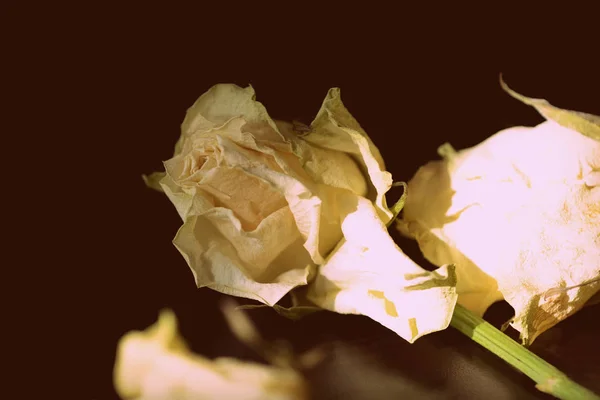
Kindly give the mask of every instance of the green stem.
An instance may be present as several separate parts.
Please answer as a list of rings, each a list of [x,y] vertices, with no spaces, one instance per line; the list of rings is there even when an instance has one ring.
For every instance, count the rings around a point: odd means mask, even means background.
[[[392,213],[392,217],[387,224],[388,229],[397,218],[405,203],[407,195],[407,184],[404,182],[396,182],[392,184],[393,187],[402,186],[403,188],[403,192],[400,198],[390,209]]]
[[[498,356],[525,374],[537,383],[536,389],[552,395],[560,399],[570,400],[574,399],[581,400],[600,400],[599,396],[571,380],[562,372],[504,334],[493,326],[460,305],[456,305],[451,324],[455,328],[482,346]]]

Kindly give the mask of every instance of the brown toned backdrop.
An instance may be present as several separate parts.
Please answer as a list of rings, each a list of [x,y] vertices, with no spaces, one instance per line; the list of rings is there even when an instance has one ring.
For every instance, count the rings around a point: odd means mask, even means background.
[[[222,296],[207,289],[196,290],[191,272],[171,242],[181,221],[165,196],[145,188],[140,175],[158,170],[171,153],[187,108],[214,83],[252,84],[272,117],[311,123],[329,87],[340,87],[345,105],[378,145],[395,180],[406,180],[426,161],[437,158],[436,147],[448,139],[456,149],[473,145],[499,130],[514,125],[533,125],[542,121],[538,113],[503,93],[497,80],[501,71],[508,85],[528,96],[545,98],[558,106],[600,114],[597,69],[589,59],[593,46],[571,55],[568,45],[594,34],[580,31],[581,37],[567,39],[554,23],[545,30],[534,30],[519,9],[511,10],[511,18],[496,22],[490,12],[471,19],[461,10],[443,10],[434,7],[347,5],[343,7],[292,3],[272,7],[232,3],[218,6],[203,4],[197,9],[145,5],[36,7],[18,14],[24,22],[16,28],[11,45],[23,83],[12,101],[25,107],[17,133],[42,154],[39,158],[20,157],[19,164],[43,174],[27,181],[27,190],[46,199],[43,211],[35,199],[26,205],[40,249],[27,248],[20,256],[36,266],[36,281],[53,292],[36,304],[34,333],[51,331],[67,342],[45,361],[62,376],[53,382],[64,398],[107,399],[116,397],[111,382],[116,342],[128,330],[145,328],[156,320],[159,310],[168,306],[176,311],[184,337],[197,352],[210,357],[231,356],[257,360],[256,355],[230,337],[216,304]],[[250,314],[266,337],[288,339],[298,351],[333,342],[332,358],[308,375],[317,399],[425,398],[504,399],[544,398],[527,378],[452,329],[424,337],[412,346],[368,318],[319,313],[297,322],[288,321],[267,309]],[[592,389],[600,391],[597,358],[592,350],[598,333],[598,306],[585,310],[538,339],[533,349]],[[510,316],[510,307],[498,303],[487,317],[498,325]],[[45,301],[57,299],[69,325],[57,325],[56,311],[44,311]],[[424,265],[413,242],[402,241],[405,252]],[[47,284],[46,275],[69,287],[69,291]],[[75,350],[75,362],[63,363],[62,354]]]

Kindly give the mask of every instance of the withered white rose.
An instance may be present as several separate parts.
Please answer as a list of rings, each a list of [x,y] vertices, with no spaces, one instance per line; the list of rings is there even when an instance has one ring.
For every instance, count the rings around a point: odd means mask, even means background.
[[[315,283],[293,297],[309,309],[319,307],[342,313],[364,314],[383,324],[410,342],[425,334],[448,326],[456,299],[453,271],[443,268],[433,274],[423,270],[402,253],[388,234],[386,226],[392,216],[384,196],[393,183],[377,148],[342,103],[338,89],[331,89],[311,126],[297,130],[293,124],[271,120],[263,106],[254,100],[254,92],[251,87],[243,89],[233,85],[217,85],[201,97],[188,111],[174,157],[165,162],[166,175],[154,175],[148,183],[155,187],[158,178],[161,187],[175,205],[184,222],[173,241],[192,268],[198,287],[206,286],[224,293],[254,299],[283,311],[275,303],[293,288]],[[287,315],[301,312],[302,307],[294,308]]]
[[[174,314],[170,311],[163,311],[160,315],[158,322],[143,332],[133,331],[122,337],[118,345],[114,374],[115,389],[123,400],[193,400],[199,399],[216,400],[226,399],[245,400],[302,400],[308,398],[307,388],[302,377],[292,369],[249,363],[229,358],[207,359],[191,352],[177,332],[177,322]]]
[[[337,200],[341,194],[350,193],[371,199],[380,218],[386,222],[391,216],[384,197],[392,182],[378,150],[341,103],[338,89],[331,89],[311,126],[298,129],[294,124],[272,120],[261,103],[255,101],[252,87],[242,88],[227,83],[212,87],[188,110],[173,158],[165,162],[166,174],[155,174],[146,180],[153,187],[160,186],[174,204],[184,223],[173,242],[189,264],[198,287],[208,287],[227,294],[254,299],[272,306],[294,287],[307,284],[314,276],[315,268],[342,238],[340,209]]]
[[[520,332],[524,343],[530,343],[540,334],[578,310],[600,289],[600,125],[600,117],[558,109],[543,100],[525,98],[506,88],[510,94],[535,107],[549,120],[533,128],[517,127],[503,130],[475,147],[454,153],[446,147],[441,148],[445,160],[431,162],[420,168],[408,185],[408,196],[402,221],[397,224],[401,232],[416,239],[426,258],[436,265],[455,263],[457,268],[459,303],[481,315],[494,302],[503,298],[515,308],[516,315],[511,324]]]

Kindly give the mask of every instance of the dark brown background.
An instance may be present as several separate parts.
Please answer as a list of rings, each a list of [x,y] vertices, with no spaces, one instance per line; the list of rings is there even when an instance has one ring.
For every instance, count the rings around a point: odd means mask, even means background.
[[[504,94],[498,83],[499,72],[514,89],[529,96],[546,98],[558,106],[600,114],[597,65],[592,56],[596,50],[582,42],[598,33],[585,31],[584,10],[549,21],[542,29],[531,24],[546,17],[513,9],[503,19],[493,18],[500,6],[490,5],[493,11],[442,9],[434,5],[382,7],[364,3],[342,6],[283,3],[269,7],[249,4],[204,5],[198,9],[159,6],[35,6],[5,14],[15,23],[7,48],[12,51],[7,78],[17,88],[10,102],[21,107],[15,136],[24,140],[10,174],[24,184],[15,200],[22,209],[16,231],[20,262],[37,294],[32,308],[17,319],[32,337],[28,345],[53,350],[53,356],[41,357],[45,370],[59,373],[46,390],[85,399],[113,399],[112,374],[116,342],[126,331],[145,328],[156,320],[160,308],[175,309],[184,335],[194,350],[209,357],[232,356],[257,360],[254,354],[231,338],[217,307],[220,295],[207,289],[196,290],[190,270],[170,242],[181,222],[165,196],[145,188],[140,175],[161,169],[161,161],[170,158],[186,109],[214,83],[252,84],[273,118],[312,121],[329,87],[341,87],[343,102],[379,147],[395,180],[408,180],[420,165],[436,157],[436,147],[449,139],[456,149],[473,145],[499,130],[517,124],[532,125],[543,121],[535,111]],[[319,313],[298,322],[287,321],[266,309],[250,314],[267,337],[288,339],[298,351],[333,342],[336,356],[308,374],[317,398],[485,398],[489,399],[542,398],[528,379],[453,329],[427,336],[412,346],[366,317]],[[538,339],[533,349],[587,385],[600,392],[595,340],[598,307],[584,311]],[[500,303],[488,317],[497,325],[510,316],[510,308]],[[406,252],[422,263],[414,243],[401,242]],[[30,359],[14,363],[17,372],[30,373]],[[563,24],[566,20],[576,21],[577,32]],[[35,390],[37,385],[27,384],[21,390]]]

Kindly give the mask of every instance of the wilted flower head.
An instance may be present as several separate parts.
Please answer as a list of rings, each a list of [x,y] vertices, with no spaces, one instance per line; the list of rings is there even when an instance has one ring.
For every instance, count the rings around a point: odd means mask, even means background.
[[[338,199],[342,194],[351,193],[373,201],[380,217],[389,221],[391,214],[386,205],[384,194],[391,186],[391,175],[386,171],[378,150],[341,102],[339,89],[330,89],[317,116],[310,126],[299,129],[293,123],[272,120],[263,105],[256,101],[253,87],[242,88],[228,83],[213,87],[199,98],[187,113],[173,157],[164,163],[166,173],[153,174],[147,181],[152,186],[165,192],[184,221],[173,242],[190,266],[198,287],[208,287],[227,294],[254,299],[272,306],[293,288],[307,284],[314,276],[316,265],[320,264],[342,237]]]
[[[591,115],[560,110],[541,100],[528,99],[510,91],[516,97],[535,106],[549,120],[533,128],[515,127],[499,132],[475,147],[455,153],[446,146],[441,148],[446,159],[431,162],[419,169],[408,185],[408,196],[402,220],[398,225],[401,232],[416,239],[425,257],[437,266],[453,262],[457,266],[459,302],[480,315],[494,302],[503,298],[515,308],[516,314],[512,324],[519,331],[525,343],[530,343],[541,333],[581,308],[600,288],[600,138],[600,118]]]
[[[166,193],[184,221],[173,242],[192,269],[198,287],[206,286],[223,293],[257,300],[282,312],[277,302],[295,287],[306,286],[298,303],[312,310],[318,307],[342,313],[364,314],[380,322],[411,342],[424,334],[447,328],[456,299],[453,268],[442,268],[434,273],[426,272],[404,255],[388,234],[386,224],[393,218],[384,196],[392,185],[392,179],[376,146],[341,101],[339,89],[330,89],[310,127],[272,120],[263,105],[254,99],[254,90],[233,85],[216,85],[198,99],[188,111],[173,157],[164,163],[166,172],[153,175],[147,182]]]

